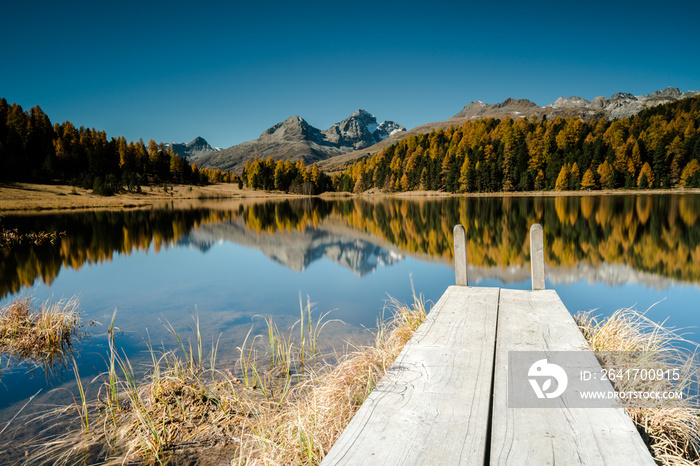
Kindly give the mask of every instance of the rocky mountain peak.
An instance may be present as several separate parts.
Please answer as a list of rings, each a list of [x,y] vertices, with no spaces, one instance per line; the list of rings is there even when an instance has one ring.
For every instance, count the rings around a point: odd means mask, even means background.
[[[199,151],[210,152],[215,150],[209,144],[204,138],[198,136],[194,139],[191,142],[187,143],[187,147],[192,151]]]
[[[365,119],[371,119],[376,121],[376,117],[370,113],[363,109],[358,109],[347,118],[350,119],[354,118]]]
[[[468,104],[458,113],[451,118],[462,118],[470,116],[485,108],[488,105],[479,100],[475,102],[473,101]]]
[[[605,97],[601,96],[597,96],[591,101],[590,106],[590,107],[597,108],[604,108],[608,103],[608,99]]]
[[[501,109],[505,108],[528,109],[533,107],[537,107],[537,105],[527,99],[518,99],[508,98],[499,104],[497,104],[493,107]]]
[[[350,147],[355,150],[368,147],[384,139],[390,135],[398,131],[405,131],[404,127],[392,121],[385,121],[378,124],[375,116],[362,109],[358,109],[346,119],[321,132],[329,143]]]
[[[293,141],[312,140],[317,140],[319,137],[319,130],[308,124],[304,119],[299,116],[293,116],[269,128],[260,135],[259,140]]]
[[[209,154],[218,150],[210,146],[208,142],[203,138],[198,136],[190,142],[186,144],[184,143],[166,143],[165,146],[172,148],[173,151],[181,157],[183,157],[194,160]]]
[[[553,108],[567,108],[584,107],[588,107],[592,104],[587,99],[581,98],[577,96],[572,96],[568,98],[560,97],[553,103],[547,106]]]
[[[611,96],[609,100],[614,102],[615,101],[625,100],[638,101],[637,97],[630,93],[619,92]]]
[[[657,97],[661,97],[677,99],[681,98],[683,95],[679,88],[675,88],[670,86],[662,90],[658,90],[649,96]]]

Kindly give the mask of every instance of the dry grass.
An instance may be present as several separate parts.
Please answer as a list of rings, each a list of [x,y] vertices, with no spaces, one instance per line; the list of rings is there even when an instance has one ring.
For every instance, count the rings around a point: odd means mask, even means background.
[[[193,327],[195,339],[186,342],[170,328],[180,347],[174,351],[157,351],[149,346],[152,362],[146,381],[138,380],[128,358],[118,352],[111,337],[108,370],[102,375],[97,400],[88,401],[83,390],[69,411],[78,412],[82,426],[81,431],[44,444],[29,460],[33,463],[60,463],[87,462],[165,464],[172,462],[250,464],[319,464],[364,400],[384,374],[426,315],[423,299],[416,298],[412,307],[391,301],[392,318],[387,322],[381,322],[373,345],[357,349],[344,356],[330,355],[337,363],[332,366],[318,354],[317,343],[327,315],[313,317],[310,303],[300,303],[301,318],[285,333],[280,332],[272,320],[267,318],[268,334],[248,338],[240,348],[239,369],[221,369],[216,366],[218,348],[216,342],[209,350],[203,347],[197,320]],[[108,334],[114,334],[114,320]]]
[[[388,304],[393,315],[388,322],[380,322],[374,345],[357,349],[344,357],[332,370],[311,377],[305,382],[297,386],[290,397],[292,401],[282,409],[270,411],[256,420],[237,459],[240,463],[314,465],[320,463],[370,393],[392,364],[402,349],[426,316],[426,304],[422,298],[415,296],[412,307],[393,300]]]
[[[48,185],[25,183],[14,183],[4,184],[0,183],[0,212],[10,212],[76,209],[133,208],[151,206],[173,201],[212,199],[273,198],[290,196],[248,189],[239,189],[235,183],[223,183],[201,186],[179,185],[170,185],[167,194],[159,187],[144,187],[142,193],[119,193],[113,196],[106,197],[95,194],[88,190],[65,185]]]
[[[42,304],[39,309],[32,309],[32,298],[19,298],[0,309],[0,351],[11,359],[29,360],[47,367],[53,366],[66,361],[72,353],[72,347],[75,341],[79,337],[80,323],[80,317],[78,309],[78,300],[74,298],[57,302],[48,301]]]
[[[698,393],[698,378],[697,353],[688,353],[680,344],[690,344],[674,331],[651,321],[642,314],[630,309],[623,309],[604,319],[596,318],[589,312],[576,315],[577,322],[593,351],[597,352],[602,365],[607,368],[658,369],[665,371],[676,369],[679,379],[675,381],[664,379],[650,381],[641,379],[631,380],[624,378],[613,381],[617,391],[662,391],[673,390],[686,392],[691,395],[681,400],[676,400],[664,406],[658,403],[647,407],[629,406],[627,410],[648,446],[657,463],[665,465],[700,465],[700,409]]]

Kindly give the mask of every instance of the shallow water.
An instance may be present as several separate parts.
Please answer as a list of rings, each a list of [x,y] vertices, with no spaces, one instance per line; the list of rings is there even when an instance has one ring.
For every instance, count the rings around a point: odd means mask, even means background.
[[[687,337],[697,342],[700,304],[700,195],[650,195],[636,196],[541,198],[356,199],[328,201],[313,199],[268,202],[218,202],[137,210],[6,216],[1,219],[6,229],[65,231],[66,235],[53,244],[25,245],[0,251],[0,304],[4,304],[19,296],[31,295],[38,301],[78,296],[90,339],[78,346],[80,373],[88,380],[105,370],[106,329],[116,308],[117,344],[136,365],[149,361],[146,342],[172,349],[177,343],[166,327],[170,323],[178,334],[189,337],[196,314],[206,345],[218,339],[221,364],[233,364],[249,328],[263,331],[261,315],[271,315],[285,328],[299,318],[299,299],[309,296],[314,308],[342,321],[325,328],[325,344],[341,349],[345,341],[364,342],[382,314],[388,296],[410,302],[412,288],[434,302],[454,280],[452,261],[452,228],[457,222],[466,226],[470,284],[529,289],[529,226],[537,221],[544,226],[547,287],[555,289],[571,312],[594,309],[607,316],[618,308],[634,306],[655,321],[665,321],[668,326],[686,328]],[[55,391],[42,399],[51,387],[73,387],[72,374],[47,380],[40,369],[28,374],[25,367],[3,367],[0,382],[0,429],[32,393],[44,389],[34,404],[61,402]]]

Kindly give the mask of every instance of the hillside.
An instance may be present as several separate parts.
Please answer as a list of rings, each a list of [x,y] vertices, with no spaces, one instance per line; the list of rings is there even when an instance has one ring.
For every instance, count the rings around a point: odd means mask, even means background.
[[[582,190],[632,188],[700,188],[700,95],[662,105],[650,107],[630,117],[585,121],[577,116],[565,118],[518,119],[466,118],[462,124],[411,136],[385,147],[370,157],[356,161],[343,172],[334,174],[333,185],[337,191],[362,192],[368,190],[391,192],[418,190],[441,190],[449,192],[491,192],[557,190]]]
[[[487,118],[502,119],[506,118],[519,119],[535,116],[539,119],[545,116],[549,119],[559,117],[578,117],[587,122],[604,117],[609,120],[632,116],[646,109],[700,94],[700,91],[681,92],[678,88],[668,87],[646,95],[635,96],[629,93],[617,93],[609,98],[598,96],[591,101],[575,96],[567,98],[561,97],[551,104],[541,107],[526,99],[515,99],[509,98],[498,104],[487,104],[481,101],[471,102],[451,118],[418,126],[406,132],[394,135],[374,145],[325,160],[318,166],[327,171],[336,171],[343,168],[353,161],[376,152],[395,143],[401,139],[413,135],[425,134],[435,130],[446,129],[452,126],[461,126],[464,122]]]

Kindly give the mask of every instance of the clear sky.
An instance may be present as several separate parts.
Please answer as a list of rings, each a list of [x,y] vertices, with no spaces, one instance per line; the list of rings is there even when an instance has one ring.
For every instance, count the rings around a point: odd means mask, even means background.
[[[107,131],[108,137],[126,136],[130,140],[187,142],[200,135],[215,146],[226,147],[258,137],[267,128],[294,114],[323,130],[361,107],[383,120],[393,120],[408,127],[449,118],[471,101],[498,103],[508,97],[526,98],[544,106],[561,97],[575,95],[589,99],[622,91],[643,95],[668,86],[700,91],[700,3],[696,1],[528,1],[392,2],[336,1],[312,2],[272,1],[258,3],[173,1],[42,2],[28,1],[3,2],[0,35],[0,96],[27,109],[39,104],[54,122],[66,121]]]

